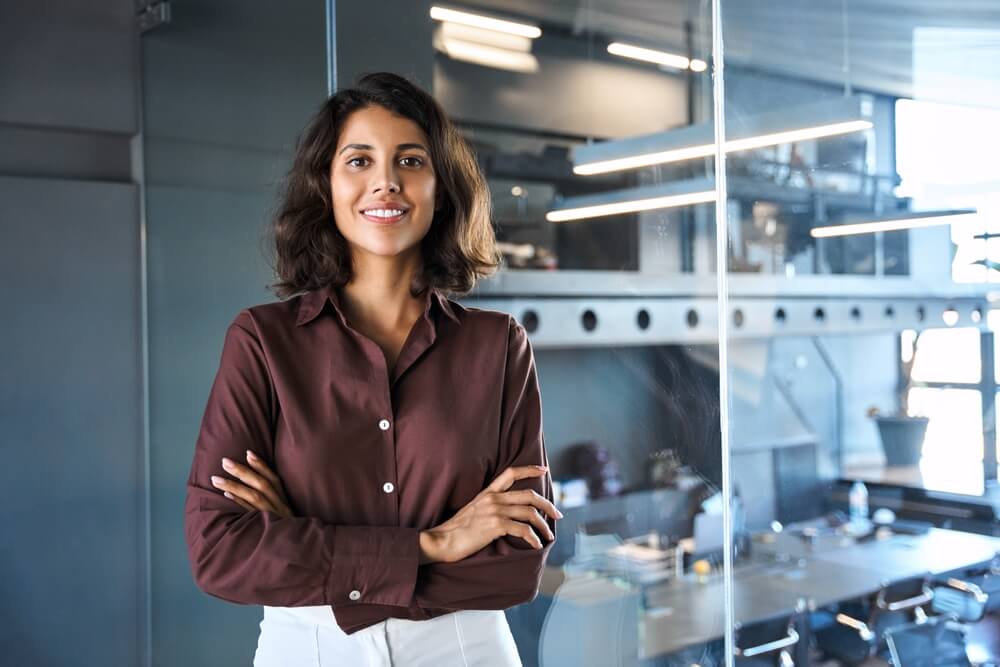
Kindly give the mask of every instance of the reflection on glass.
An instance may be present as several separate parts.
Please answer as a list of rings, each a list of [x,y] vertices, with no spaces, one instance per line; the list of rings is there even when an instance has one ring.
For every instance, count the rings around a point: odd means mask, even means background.
[[[723,657],[721,641],[726,625],[721,566],[723,548],[718,350],[715,332],[711,215],[715,194],[712,165],[700,160],[674,164],[629,164],[610,172],[578,169],[588,156],[698,126],[712,148],[711,78],[707,71],[709,35],[700,9],[678,5],[611,3],[607,6],[491,0],[466,3],[460,10],[480,17],[459,31],[441,11],[435,15],[433,91],[472,145],[489,184],[504,267],[493,279],[483,282],[469,305],[511,311],[531,333],[543,398],[546,442],[558,505],[564,514],[535,601],[506,610],[522,661],[527,666],[719,664]],[[533,35],[493,35],[482,17],[536,29]],[[685,298],[670,296],[685,278],[700,285],[697,294],[685,287]]]
[[[995,409],[994,340],[984,329],[988,289],[1000,277],[996,243],[996,122],[1000,115],[996,69],[981,70],[963,86],[960,63],[983,62],[1000,49],[995,28],[976,25],[970,13],[953,4],[931,10],[886,2],[801,3],[721,0],[725,55],[724,102],[728,141],[735,120],[862,99],[870,127],[840,136],[789,141],[726,156],[727,217],[719,222],[729,239],[729,301],[748,326],[734,327],[725,343],[729,361],[732,491],[746,509],[750,549],[732,567],[736,664],[783,665],[909,664],[916,648],[924,658],[983,653],[1000,620],[952,606],[961,587],[988,579],[1000,542],[996,534],[995,416],[982,411]]]

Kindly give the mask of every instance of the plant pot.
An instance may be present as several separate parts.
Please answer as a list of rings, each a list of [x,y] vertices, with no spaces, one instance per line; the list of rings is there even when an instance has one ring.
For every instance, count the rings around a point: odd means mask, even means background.
[[[892,466],[910,466],[919,464],[922,453],[922,447],[929,419],[925,417],[893,417],[877,416],[876,420],[878,427],[887,465]]]

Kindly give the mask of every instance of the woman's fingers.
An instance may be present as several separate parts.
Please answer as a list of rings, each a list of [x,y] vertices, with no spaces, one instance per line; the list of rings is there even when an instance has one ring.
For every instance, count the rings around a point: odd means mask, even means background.
[[[281,497],[269,479],[266,478],[250,467],[235,462],[227,458],[223,458],[222,462],[223,468],[232,475],[237,478],[244,484],[260,493],[275,507],[282,503]]]
[[[224,496],[232,500],[246,509],[251,511],[257,509],[245,501],[235,496],[228,491],[224,491]]]
[[[250,509],[275,512],[275,509],[269,499],[260,492],[241,483],[230,480],[217,476],[212,476],[212,481],[213,485],[231,495],[239,504],[241,499],[250,506]]]
[[[283,501],[285,501],[284,489],[282,484],[276,473],[271,470],[263,460],[248,449],[246,455],[248,464],[258,473],[270,482],[271,486]]]
[[[557,509],[553,503],[530,488],[524,490],[510,491],[497,494],[496,498],[499,503],[506,504],[530,505],[544,512],[554,519],[559,519],[563,518],[563,514]]]
[[[503,507],[502,512],[509,518],[513,518],[523,523],[530,523],[536,530],[539,533],[546,536],[549,541],[554,540],[555,536],[545,520],[537,510],[532,507],[521,505],[509,505]]]
[[[508,520],[507,525],[507,534],[510,535],[520,537],[537,549],[543,548],[543,544],[533,529],[528,524],[513,520]]]
[[[498,492],[506,491],[516,480],[541,476],[546,473],[547,467],[541,466],[529,465],[527,466],[512,466],[507,468],[496,477],[487,488],[487,490]]]

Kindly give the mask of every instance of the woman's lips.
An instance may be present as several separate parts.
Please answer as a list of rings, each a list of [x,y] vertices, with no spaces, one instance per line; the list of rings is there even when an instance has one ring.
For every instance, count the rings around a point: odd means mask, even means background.
[[[404,211],[400,215],[389,217],[384,217],[369,215],[363,212],[362,215],[368,221],[378,224],[391,224],[399,221],[408,214],[409,211]]]

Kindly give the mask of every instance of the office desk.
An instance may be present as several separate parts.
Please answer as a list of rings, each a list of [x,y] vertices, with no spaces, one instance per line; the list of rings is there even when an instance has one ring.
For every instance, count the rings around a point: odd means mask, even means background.
[[[818,550],[800,549],[786,562],[754,562],[736,567],[733,574],[735,620],[743,625],[789,615],[802,605],[813,608],[874,594],[885,584],[928,573],[937,576],[988,563],[1000,549],[1000,538],[933,528],[926,535],[897,535],[883,541],[872,541]],[[646,589],[646,609],[640,615],[639,657],[650,657],[672,653],[686,647],[708,642],[723,637],[725,621],[722,574],[715,574],[703,583],[690,576]]]

